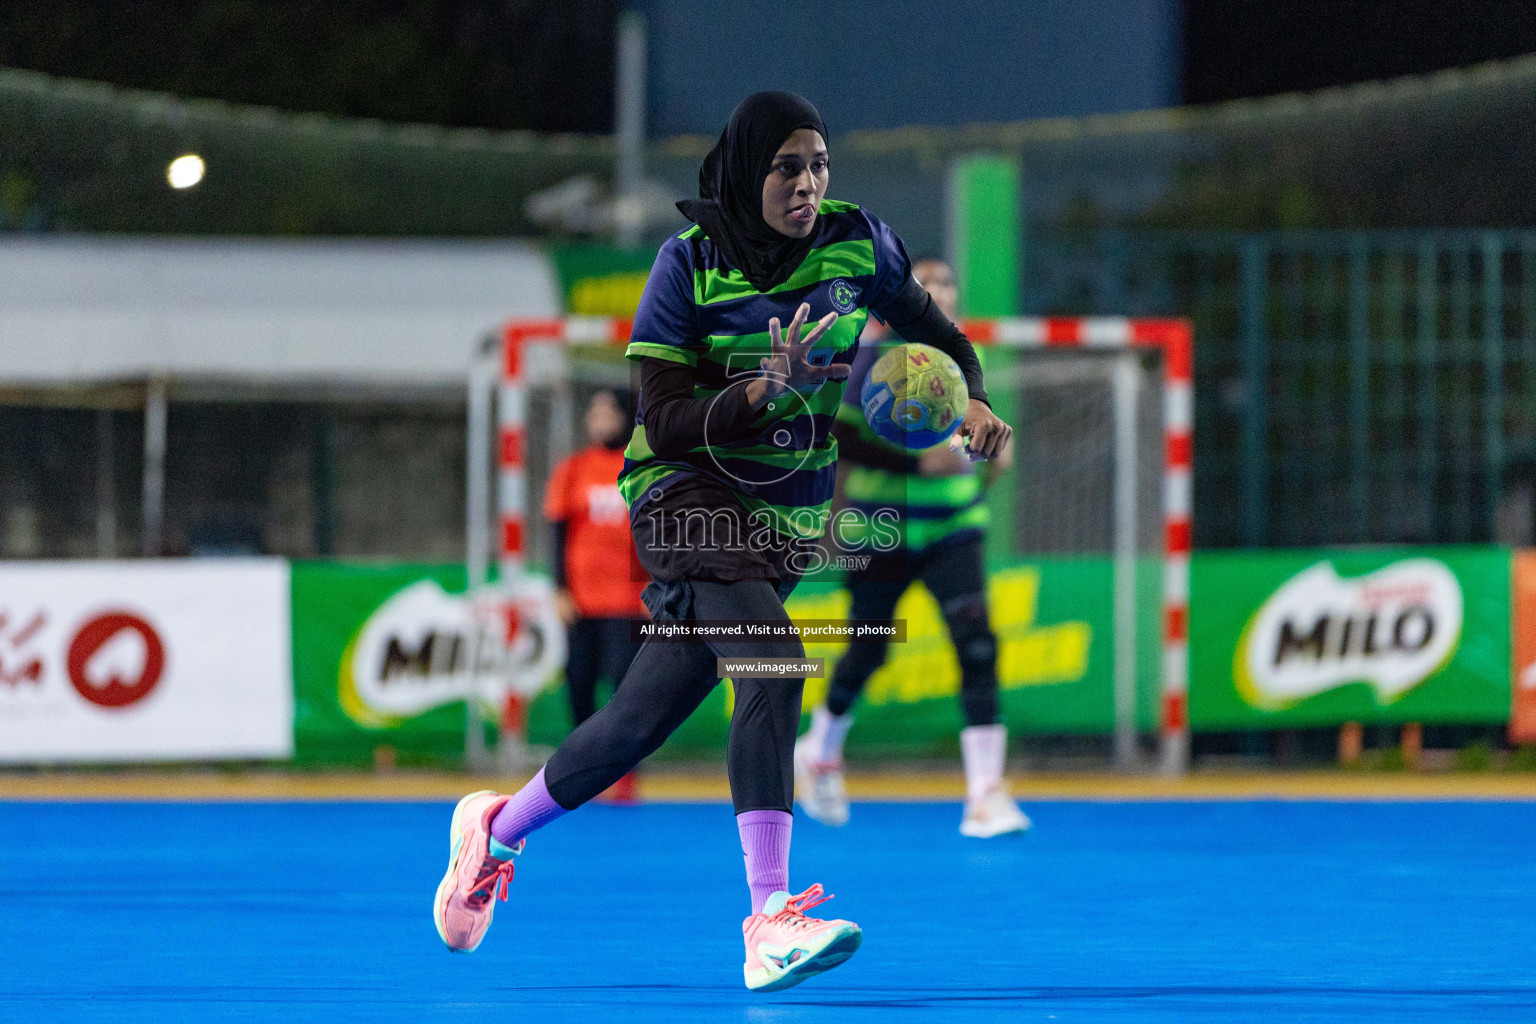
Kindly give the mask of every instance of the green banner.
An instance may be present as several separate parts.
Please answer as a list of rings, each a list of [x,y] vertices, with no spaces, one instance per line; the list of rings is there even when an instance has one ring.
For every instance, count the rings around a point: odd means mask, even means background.
[[[998,671],[1002,715],[1012,731],[1023,733],[1105,733],[1113,729],[1112,570],[1107,559],[1060,560],[994,566],[988,580],[990,618],[998,640]],[[872,675],[856,708],[857,723],[847,739],[850,755],[916,756],[954,752],[963,722],[959,705],[960,667],[936,601],[923,585],[915,583],[899,601],[893,617],[907,621],[907,642],[889,645],[887,662]],[[792,617],[847,618],[850,602],[849,592],[834,583],[804,583],[788,603]],[[847,644],[807,644],[807,657],[827,657],[829,674],[847,648]],[[807,681],[805,706],[810,708],[824,697],[829,679]],[[1144,704],[1151,713],[1155,681],[1148,677]]]
[[[1510,708],[1510,552],[1496,548],[1201,553],[1192,567],[1190,718],[1195,730],[1260,729],[1364,723],[1505,722]],[[464,571],[456,566],[363,566],[297,562],[292,569],[296,760],[319,764],[365,764],[386,744],[402,764],[457,764],[463,749],[471,620],[463,597]],[[989,582],[990,614],[998,639],[998,669],[1004,720],[1016,734],[1102,734],[1113,730],[1112,566],[1108,560],[1088,558],[993,564]],[[905,593],[894,614],[907,622],[907,638],[869,680],[847,745],[851,756],[914,757],[954,754],[961,725],[958,662],[934,598],[918,583]],[[1138,573],[1138,726],[1155,730],[1160,666],[1160,572],[1148,563]],[[732,703],[727,685],[717,688],[662,749],[661,756],[723,758]],[[553,684],[538,695],[529,709],[529,740],[556,745],[571,726],[563,688]],[[849,593],[835,582],[804,581],[788,604],[799,619],[847,618]],[[847,644],[811,643],[807,656],[826,658],[830,674]],[[828,679],[807,681],[806,708],[821,701]]]
[[[656,254],[654,250],[632,250],[596,245],[555,247],[549,252],[559,277],[566,314],[633,318]]]
[[[1510,551],[1498,548],[1408,548],[1364,551],[1301,551],[1200,554],[1192,566],[1190,719],[1194,730],[1251,729],[1337,725],[1351,720],[1374,725],[1411,722],[1496,723],[1507,721],[1510,705]]]
[[[991,619],[999,641],[998,668],[1003,716],[1014,731],[1034,733],[1107,733],[1113,726],[1112,572],[1108,560],[1062,560],[997,567],[989,580]],[[918,583],[902,597],[894,616],[907,621],[907,641],[890,645],[887,663],[872,676],[856,711],[858,723],[847,740],[850,755],[905,757],[953,754],[963,722],[958,699],[961,671],[935,599]],[[662,749],[662,755],[723,757],[732,704],[729,684],[718,688]],[[835,582],[802,582],[787,606],[796,619],[846,619],[850,601],[848,592]],[[1142,727],[1153,728],[1157,680],[1156,575],[1148,573],[1147,656],[1138,667]],[[530,717],[530,737],[534,742],[557,743],[568,728],[562,696],[558,703],[545,694]],[[807,643],[807,657],[826,659],[829,675],[848,646],[844,643]],[[808,709],[823,699],[829,679],[807,680],[804,706]]]
[[[455,669],[455,646],[462,658],[463,638],[442,623],[432,623],[432,604],[445,604],[448,595],[464,591],[466,574],[461,566],[368,566],[301,562],[292,564],[293,670],[295,687],[295,759],[302,763],[339,764],[370,763],[378,746],[391,746],[401,764],[457,763],[464,749],[465,712],[463,699],[445,695],[439,678]],[[424,626],[385,636],[372,675],[414,691],[415,702],[388,709],[358,693],[355,681],[361,634],[370,619],[407,590],[426,614]]]
[[[469,640],[473,623],[464,597],[465,575],[463,567],[408,565],[368,566],[328,563],[294,563],[292,570],[292,607],[295,696],[295,759],[302,764],[369,765],[380,746],[388,746],[399,765],[457,765],[462,759],[465,731],[465,694],[470,691]],[[724,688],[717,689],[675,735],[663,753],[691,756],[724,752],[727,697]],[[538,694],[528,710],[529,740],[534,743],[557,744],[571,728],[563,686],[550,686]]]
[[[293,605],[296,760],[316,764],[368,764],[381,744],[389,746],[400,764],[456,764],[463,751],[469,622],[463,598],[464,570],[454,566],[364,566],[299,562],[293,566]],[[1003,714],[1014,731],[1040,733],[1105,733],[1112,728],[1111,566],[1106,560],[1061,560],[1003,566],[992,573],[989,585],[992,621],[999,640],[998,664]],[[953,753],[962,722],[959,707],[959,665],[935,600],[920,583],[906,592],[894,613],[908,622],[908,641],[891,645],[888,662],[869,680],[848,745],[851,755],[918,756]],[[730,685],[718,687],[664,746],[659,756],[719,758],[724,754],[732,703]],[[529,741],[556,745],[571,728],[563,687],[556,685],[541,692],[529,708]],[[796,618],[847,618],[849,593],[835,582],[804,582],[788,604]],[[1157,650],[1151,642],[1141,668],[1143,727],[1154,727]],[[826,657],[830,673],[847,644],[808,644],[808,657]],[[806,708],[823,698],[828,679],[807,682]]]

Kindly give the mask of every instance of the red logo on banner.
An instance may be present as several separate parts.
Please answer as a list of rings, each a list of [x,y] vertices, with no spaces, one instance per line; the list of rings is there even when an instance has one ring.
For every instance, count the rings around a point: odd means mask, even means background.
[[[164,645],[155,630],[140,617],[124,612],[109,612],[89,620],[82,626],[69,646],[67,658],[67,671],[72,685],[87,701],[103,707],[120,708],[141,700],[151,692],[161,678],[165,662]],[[142,640],[145,650],[143,664],[137,679],[123,679],[113,670],[103,685],[87,677],[86,666],[94,655],[125,630],[136,632]]]
[[[8,637],[9,645],[14,650],[0,652],[0,683],[17,689],[21,683],[40,684],[43,673],[43,663],[37,655],[28,653],[23,648],[36,637],[46,623],[47,615],[38,610],[27,623]],[[4,632],[9,623],[9,614],[0,610],[0,633]]]

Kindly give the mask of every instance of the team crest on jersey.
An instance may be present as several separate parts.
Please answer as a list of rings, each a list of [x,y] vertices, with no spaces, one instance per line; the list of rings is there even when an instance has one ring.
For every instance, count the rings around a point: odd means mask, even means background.
[[[830,294],[833,307],[839,314],[848,314],[856,308],[858,293],[857,289],[845,279],[837,278],[830,284]]]

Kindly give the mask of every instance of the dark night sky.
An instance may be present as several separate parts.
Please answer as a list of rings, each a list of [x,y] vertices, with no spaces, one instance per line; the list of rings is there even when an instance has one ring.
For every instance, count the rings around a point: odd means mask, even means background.
[[[1184,94],[1186,102],[1197,103],[1318,88],[1433,71],[1536,52],[1536,0],[1184,0]]]
[[[500,128],[578,131],[611,130],[613,33],[620,0],[335,0],[321,5],[308,0],[51,0],[0,5],[0,64],[182,93],[342,114]],[[1184,97],[1193,103],[1314,88],[1439,69],[1536,51],[1536,0],[1184,0]]]
[[[550,131],[596,131],[612,126],[613,42],[620,0],[18,0],[0,3],[0,64],[195,96],[346,115],[494,128],[527,128]]]

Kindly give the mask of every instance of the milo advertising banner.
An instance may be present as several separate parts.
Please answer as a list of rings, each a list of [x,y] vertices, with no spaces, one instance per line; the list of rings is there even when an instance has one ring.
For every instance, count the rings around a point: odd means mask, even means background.
[[[989,590],[992,623],[998,635],[998,668],[1003,716],[1015,731],[1045,733],[1105,733],[1113,728],[1112,572],[1109,561],[1088,559],[1002,565],[990,573]],[[893,617],[907,621],[907,641],[890,645],[887,663],[870,678],[856,712],[859,721],[847,740],[850,753],[878,756],[918,756],[953,753],[963,723],[958,702],[960,667],[935,599],[921,584],[914,584],[900,600]],[[723,756],[732,706],[732,691],[728,683],[719,686],[662,749],[661,756]],[[788,612],[797,620],[847,619],[851,597],[838,583],[807,580],[788,601]],[[563,701],[538,700],[530,716],[530,739],[543,743],[558,742],[568,727]],[[1148,615],[1147,664],[1140,666],[1142,727],[1155,727],[1157,653],[1155,615]],[[826,659],[828,677],[807,680],[803,704],[807,710],[824,697],[832,670],[848,648],[847,642],[806,643],[807,657]],[[1155,588],[1156,576],[1148,573],[1147,584]]]
[[[444,566],[364,566],[297,562],[292,568],[295,749],[298,760],[328,763],[367,762],[380,744],[391,746],[403,762],[457,761],[464,749],[466,699],[477,697],[491,719],[507,686],[531,697],[544,691],[559,675],[564,659],[564,635],[554,614],[547,583],[537,578],[526,581],[527,598],[511,648],[504,643],[506,620],[497,611],[474,607],[466,594],[463,568]]]
[[[535,744],[556,744],[570,729],[569,713],[561,684],[565,641],[549,600],[544,621],[523,624],[523,642],[506,656],[496,649],[480,650],[478,667],[474,669],[476,615],[465,593],[465,572],[460,566],[397,565],[374,567],[342,564],[296,563],[292,571],[296,759],[319,764],[368,764],[381,744],[392,748],[400,763],[408,765],[457,765],[463,755],[467,697],[479,691],[487,720],[497,719],[495,703],[484,699],[488,684],[507,673],[502,657],[517,659],[517,676],[531,701],[528,711],[528,739]],[[727,687],[720,687],[675,735],[669,750],[687,755],[723,751],[728,719]]]
[[[1396,550],[1205,553],[1194,561],[1192,575],[1190,718],[1194,730],[1336,725],[1346,721],[1380,724],[1412,722],[1503,722],[1510,711],[1510,553],[1498,548],[1421,548]]]
[[[994,565],[989,575],[988,592],[991,622],[998,639],[998,675],[1003,719],[1017,733],[1107,733],[1113,730],[1113,572],[1108,559],[1064,559]],[[858,721],[848,738],[848,751],[908,756],[951,752],[963,723],[959,702],[960,667],[935,598],[919,583],[902,596],[892,616],[907,622],[907,642],[890,645],[887,662],[870,677],[855,713]],[[847,618],[850,594],[835,583],[803,583],[787,604],[793,618]],[[1144,728],[1153,728],[1157,686],[1156,615],[1148,614],[1147,659],[1138,668],[1140,717]],[[847,643],[807,644],[807,657],[826,657],[829,677]],[[806,685],[805,708],[821,703],[830,679],[810,679]]]
[[[1505,722],[1511,714],[1511,673],[1536,680],[1536,638],[1515,651],[1511,642],[1511,552],[1497,548],[1418,548],[1393,550],[1202,553],[1194,559],[1192,578],[1190,719],[1195,730],[1258,729],[1363,723]],[[295,742],[299,761],[367,764],[380,744],[392,746],[402,764],[456,764],[463,751],[466,698],[509,672],[530,697],[528,737],[535,744],[557,744],[570,727],[560,679],[564,645],[552,613],[529,628],[513,651],[482,650],[474,666],[476,615],[466,596],[461,567],[296,564],[291,568]],[[1102,734],[1113,730],[1113,573],[1107,558],[994,562],[989,579],[990,615],[997,634],[1002,714],[1014,733]],[[935,600],[920,583],[904,594],[894,614],[907,622],[907,637],[868,682],[849,741],[850,754],[899,757],[953,754],[960,726],[959,665]],[[1158,572],[1150,565],[1139,580],[1138,720],[1142,730],[1155,730],[1159,665]],[[665,746],[660,756],[723,757],[732,705],[729,683],[717,687]],[[796,619],[846,619],[850,596],[836,581],[807,580],[788,602]],[[826,659],[830,675],[847,643],[807,643],[807,656]],[[821,700],[829,683],[826,678],[806,682],[806,708]],[[1536,556],[1526,560],[1529,579],[1536,579]],[[1524,616],[1536,623],[1536,596]]]
[[[365,566],[297,563],[293,567],[293,638],[296,757],[315,763],[368,763],[379,745],[388,744],[405,764],[455,763],[463,752],[466,697],[507,668],[483,650],[478,671],[472,671],[474,616],[464,590],[464,570],[449,566]],[[1106,733],[1113,725],[1112,571],[1107,559],[1005,565],[994,569],[989,584],[992,621],[999,641],[998,666],[1003,715],[1019,732]],[[849,744],[850,752],[912,756],[952,752],[962,723],[958,700],[960,670],[937,604],[920,583],[903,595],[894,616],[907,621],[907,642],[891,645],[889,661],[868,682]],[[537,649],[513,648],[522,679],[529,680],[528,740],[536,744],[556,744],[569,731],[569,715],[560,681],[563,653],[552,618],[531,632],[552,638]],[[723,683],[670,739],[660,756],[723,756],[732,707],[732,687]],[[849,593],[836,583],[806,581],[789,601],[790,614],[799,619],[847,618]],[[1150,616],[1140,700],[1143,728],[1155,728],[1157,647],[1155,616]],[[807,656],[826,658],[830,674],[847,643],[807,644]],[[821,700],[829,680],[808,680],[805,707]]]

